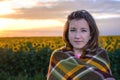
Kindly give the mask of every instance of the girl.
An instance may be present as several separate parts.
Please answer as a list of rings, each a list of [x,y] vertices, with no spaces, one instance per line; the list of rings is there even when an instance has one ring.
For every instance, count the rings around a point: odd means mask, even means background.
[[[112,76],[112,74],[110,68],[110,62],[107,54],[105,50],[100,47],[98,43],[99,32],[95,21],[89,12],[85,10],[79,10],[72,12],[68,17],[65,26],[63,34],[63,38],[65,42],[66,46],[62,48],[54,51],[51,56],[50,61],[48,73],[47,78],[47,80],[115,80]]]

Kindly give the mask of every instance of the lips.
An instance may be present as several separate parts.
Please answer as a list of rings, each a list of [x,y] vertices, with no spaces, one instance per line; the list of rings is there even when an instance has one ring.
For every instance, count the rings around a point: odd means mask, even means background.
[[[77,44],[84,42],[82,41],[73,41]]]
[[[84,42],[82,41],[73,41],[76,42]]]

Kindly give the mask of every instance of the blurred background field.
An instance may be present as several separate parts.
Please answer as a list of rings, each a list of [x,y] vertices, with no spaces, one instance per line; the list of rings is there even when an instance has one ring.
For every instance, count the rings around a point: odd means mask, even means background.
[[[64,46],[64,41],[63,43],[62,37],[4,37],[0,38],[0,80],[46,80],[47,71],[48,69],[49,59],[52,52],[54,50],[63,46]],[[101,46],[106,49],[106,52],[107,50],[111,62],[111,66],[112,72],[116,80],[120,80],[120,36],[100,36],[99,40],[100,46]]]

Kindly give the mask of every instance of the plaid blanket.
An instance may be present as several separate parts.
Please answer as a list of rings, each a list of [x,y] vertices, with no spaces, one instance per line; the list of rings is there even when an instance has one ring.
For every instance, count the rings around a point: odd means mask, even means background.
[[[97,54],[87,54],[83,57],[79,58],[75,58],[73,52],[74,51],[66,51],[60,50],[54,51],[52,55],[51,56],[50,60],[49,69],[47,77],[47,80],[115,80],[112,76],[110,68],[109,59],[107,55],[107,54],[104,49],[100,49],[95,53]]]

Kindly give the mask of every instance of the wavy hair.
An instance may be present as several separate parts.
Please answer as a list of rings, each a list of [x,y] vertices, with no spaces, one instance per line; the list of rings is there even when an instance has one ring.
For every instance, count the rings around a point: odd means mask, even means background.
[[[68,36],[70,35],[68,33],[70,21],[74,19],[78,20],[81,19],[85,19],[87,22],[89,26],[90,30],[90,34],[91,38],[88,42],[84,47],[83,50],[86,51],[87,50],[94,51],[98,48],[99,44],[98,43],[99,31],[95,21],[91,14],[87,11],[85,10],[79,10],[72,12],[69,16],[68,14],[67,20],[64,27],[63,35],[63,39],[66,44],[66,48],[68,48],[72,49],[73,47],[70,42]]]

